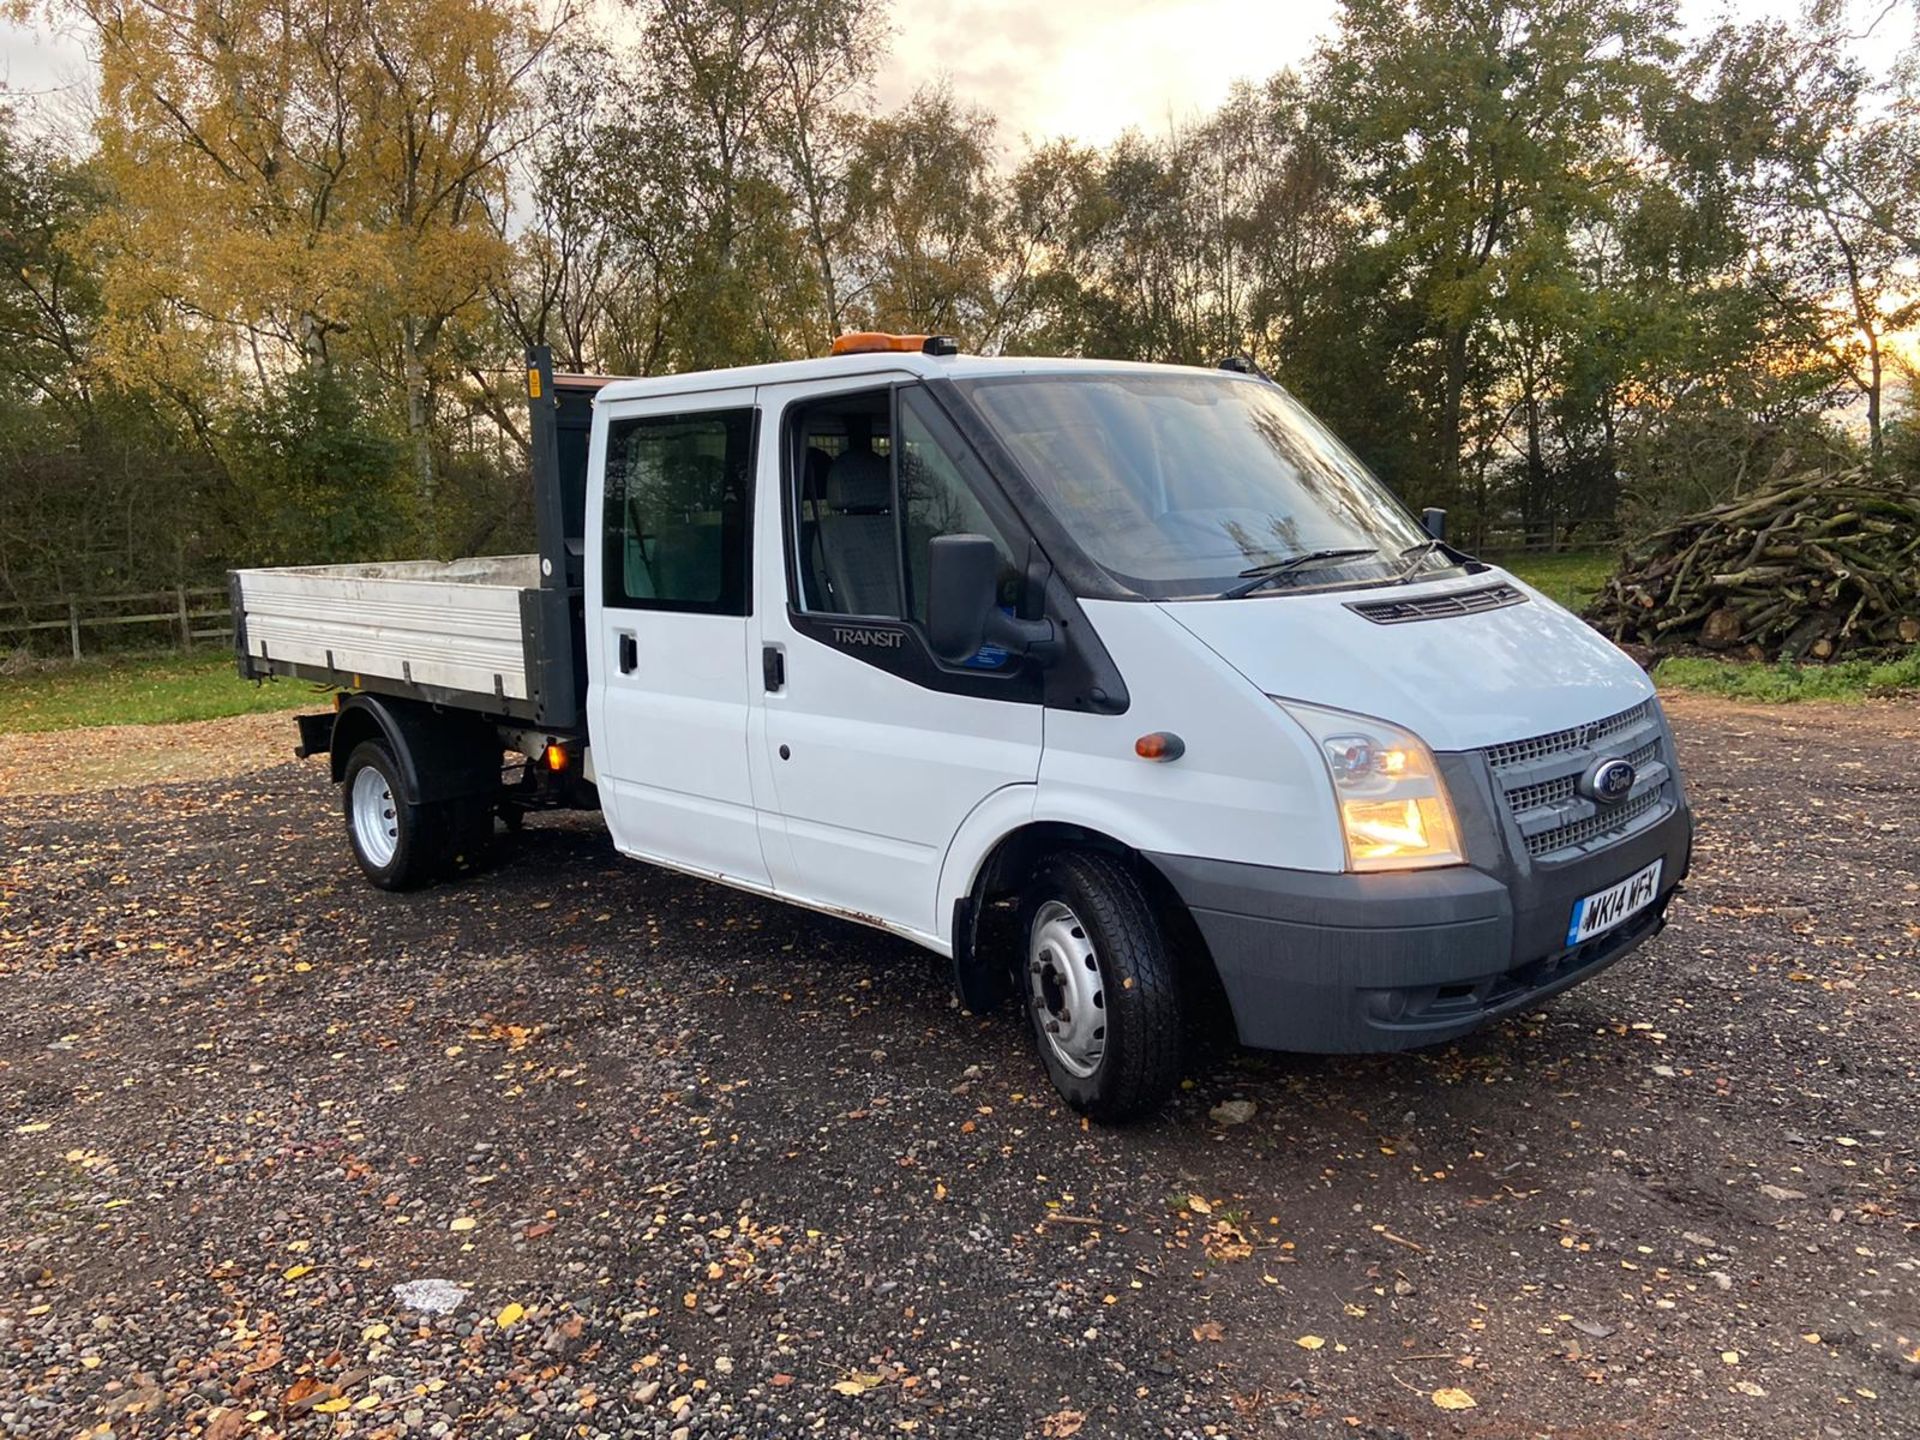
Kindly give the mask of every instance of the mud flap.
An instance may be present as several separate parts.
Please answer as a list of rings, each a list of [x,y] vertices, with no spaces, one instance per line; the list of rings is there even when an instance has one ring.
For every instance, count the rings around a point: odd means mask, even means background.
[[[1010,977],[1004,956],[998,955],[993,944],[981,945],[980,907],[976,898],[969,896],[956,900],[954,913],[953,986],[955,994],[964,1009],[975,1016],[987,1016],[998,1010],[1011,992]]]

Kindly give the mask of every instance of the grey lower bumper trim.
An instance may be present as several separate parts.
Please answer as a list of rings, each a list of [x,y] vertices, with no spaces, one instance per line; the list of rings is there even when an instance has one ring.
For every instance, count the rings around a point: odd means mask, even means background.
[[[1245,1043],[1263,1048],[1336,1053],[1399,1049],[1457,1038],[1496,1016],[1547,997],[1601,970],[1659,931],[1670,895],[1686,871],[1692,823],[1683,805],[1623,843],[1580,861],[1507,879],[1467,866],[1402,874],[1356,875],[1293,871],[1166,854],[1147,855],[1187,904],[1205,938]],[[1664,860],[1659,900],[1634,920],[1572,951],[1563,944],[1573,901],[1637,870],[1657,856]]]

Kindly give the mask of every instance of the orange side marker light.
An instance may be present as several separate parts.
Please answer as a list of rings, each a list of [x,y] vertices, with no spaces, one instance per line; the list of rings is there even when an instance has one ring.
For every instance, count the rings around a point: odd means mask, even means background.
[[[1135,752],[1140,758],[1160,762],[1170,762],[1181,758],[1185,752],[1185,743],[1179,735],[1171,732],[1152,732],[1138,738],[1135,743]]]

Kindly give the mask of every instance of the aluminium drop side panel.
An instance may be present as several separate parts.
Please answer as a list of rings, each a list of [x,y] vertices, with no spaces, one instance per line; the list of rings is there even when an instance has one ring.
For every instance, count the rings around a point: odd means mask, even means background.
[[[270,669],[284,664],[341,675],[345,684],[356,675],[405,685],[527,702],[531,697],[521,591],[538,586],[538,558],[526,555],[439,562],[429,561],[239,571],[235,578],[250,663]]]

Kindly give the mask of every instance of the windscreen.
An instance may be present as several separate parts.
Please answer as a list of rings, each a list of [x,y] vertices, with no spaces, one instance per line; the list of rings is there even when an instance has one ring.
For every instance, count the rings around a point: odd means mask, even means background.
[[[1349,581],[1378,580],[1399,571],[1402,554],[1426,538],[1400,504],[1349,450],[1281,387],[1225,375],[1100,372],[1081,375],[1009,376],[961,382],[971,401],[1066,528],[1092,559],[1129,588],[1152,598],[1211,598],[1261,570],[1322,549],[1370,552],[1339,561],[1337,575]],[[1325,584],[1337,572],[1303,567],[1286,578],[1300,584]]]

